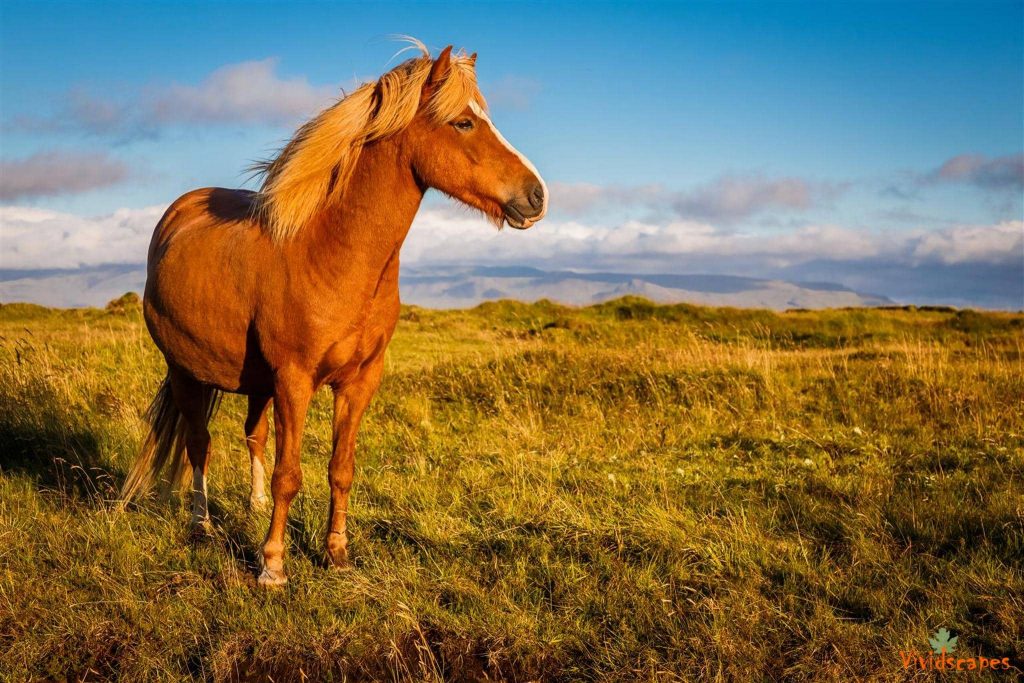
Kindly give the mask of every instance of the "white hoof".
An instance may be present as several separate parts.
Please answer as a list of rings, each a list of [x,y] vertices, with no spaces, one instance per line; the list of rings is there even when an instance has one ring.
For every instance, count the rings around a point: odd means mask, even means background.
[[[269,498],[265,495],[261,496],[254,496],[249,499],[249,506],[251,510],[258,511],[265,511],[268,506]]]
[[[271,588],[284,586],[287,582],[287,576],[282,572],[278,572],[265,568],[264,568],[258,579],[258,584],[262,587],[267,588]]]

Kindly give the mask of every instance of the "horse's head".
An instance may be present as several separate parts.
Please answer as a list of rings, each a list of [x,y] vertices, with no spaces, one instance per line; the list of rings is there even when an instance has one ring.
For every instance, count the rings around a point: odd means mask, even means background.
[[[414,171],[420,182],[483,212],[499,226],[504,223],[518,229],[527,229],[545,216],[548,199],[545,183],[532,163],[505,139],[490,120],[475,86],[475,55],[452,57],[450,45],[434,61],[421,95],[420,110],[406,131]],[[457,87],[453,80],[469,83],[472,87]]]
[[[365,146],[388,140],[399,147],[403,165],[408,162],[420,188],[433,187],[486,214],[498,227],[505,223],[520,229],[528,228],[545,216],[548,198],[544,183],[534,166],[502,137],[486,114],[486,105],[476,83],[475,56],[453,55],[451,45],[434,61],[420,41],[409,40],[423,55],[403,62],[374,82],[365,83],[303,125],[275,158],[254,167],[264,177],[255,205],[262,224],[273,239],[283,240],[303,229],[324,206],[341,201]]]

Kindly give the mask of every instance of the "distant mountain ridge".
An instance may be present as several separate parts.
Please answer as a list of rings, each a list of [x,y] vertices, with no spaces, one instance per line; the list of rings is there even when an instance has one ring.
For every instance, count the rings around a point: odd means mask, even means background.
[[[68,270],[40,270],[28,271],[0,270],[0,303],[25,302],[63,308],[95,306],[100,307],[129,291],[142,294],[147,276],[145,265],[126,265],[119,264]]]
[[[602,272],[546,271],[530,267],[510,266],[468,266],[464,267],[412,267],[403,269],[400,283],[403,302],[433,308],[466,308],[488,300],[515,299],[529,302],[544,298],[571,305],[589,305],[628,295],[642,296],[658,303],[682,303],[782,310],[790,308],[825,308],[892,305],[893,301],[884,296],[858,292],[838,284],[825,282],[797,282],[726,275],[692,274],[638,274]],[[101,306],[129,291],[141,293],[145,285],[146,271],[143,265],[110,265],[72,270],[0,271],[0,302],[28,302],[57,307]]]
[[[818,282],[795,282],[724,275],[676,274],[583,273],[571,271],[545,271],[528,267],[498,267],[479,266],[444,270],[411,268],[403,271],[401,282],[403,301],[434,308],[460,308],[475,305],[482,301],[506,298],[530,301],[545,298],[571,305],[589,305],[628,295],[642,296],[658,303],[689,303],[747,308],[820,308],[892,305],[893,301],[883,296],[856,292],[839,284]]]

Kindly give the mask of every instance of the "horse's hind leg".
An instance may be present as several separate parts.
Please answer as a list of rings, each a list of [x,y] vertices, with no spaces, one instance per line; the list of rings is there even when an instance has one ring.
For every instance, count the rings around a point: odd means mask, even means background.
[[[261,510],[266,507],[268,499],[266,492],[265,474],[266,466],[264,453],[269,431],[269,423],[267,414],[271,396],[250,395],[248,399],[248,409],[245,425],[246,441],[251,460],[251,484],[250,507],[256,510]]]
[[[208,426],[212,404],[215,398],[215,391],[212,387],[202,384],[181,371],[172,369],[169,373],[173,398],[183,418],[186,450],[192,469],[193,494],[192,499],[192,525],[194,529],[204,529],[209,527],[209,521],[206,476],[210,452],[210,437]]]

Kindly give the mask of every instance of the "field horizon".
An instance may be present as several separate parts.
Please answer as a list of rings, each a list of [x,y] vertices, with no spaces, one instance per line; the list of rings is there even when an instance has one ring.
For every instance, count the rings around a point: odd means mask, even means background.
[[[214,442],[209,484],[214,531],[206,538],[189,538],[186,494],[118,508],[117,493],[146,429],[141,416],[163,375],[163,360],[148,336],[136,296],[124,296],[102,309],[51,309],[28,304],[0,304],[0,587],[0,679],[9,680],[851,680],[931,680],[929,638],[944,628],[956,638],[955,657],[973,660],[981,680],[1008,680],[1023,673],[1024,624],[1024,314],[921,306],[784,311],[660,305],[633,296],[585,307],[497,300],[459,311],[404,306],[381,386],[360,433],[350,516],[354,568],[336,573],[323,565],[331,402],[322,390],[310,408],[303,445],[304,486],[291,511],[287,555],[290,583],[280,592],[259,590],[254,571],[267,517],[248,511],[248,458],[242,437],[243,399],[228,394],[211,425]]]
[[[594,305],[626,296],[638,296],[663,304],[687,303],[696,305],[781,310],[796,308],[819,309],[847,307],[895,306],[900,304],[884,295],[857,291],[833,282],[749,277],[728,274],[607,272],[548,270],[525,266],[447,265],[403,268],[401,276],[402,298],[405,303],[433,309],[465,309],[490,301],[511,300],[530,303],[545,299],[568,306]],[[31,271],[0,271],[0,301],[33,303],[55,308],[100,307],[127,291],[143,293],[147,276],[146,264],[120,264],[75,269]],[[1008,292],[1001,296],[991,296],[978,309],[999,310],[1010,308],[1013,294]],[[925,298],[912,300],[915,305],[963,304],[959,300]]]

